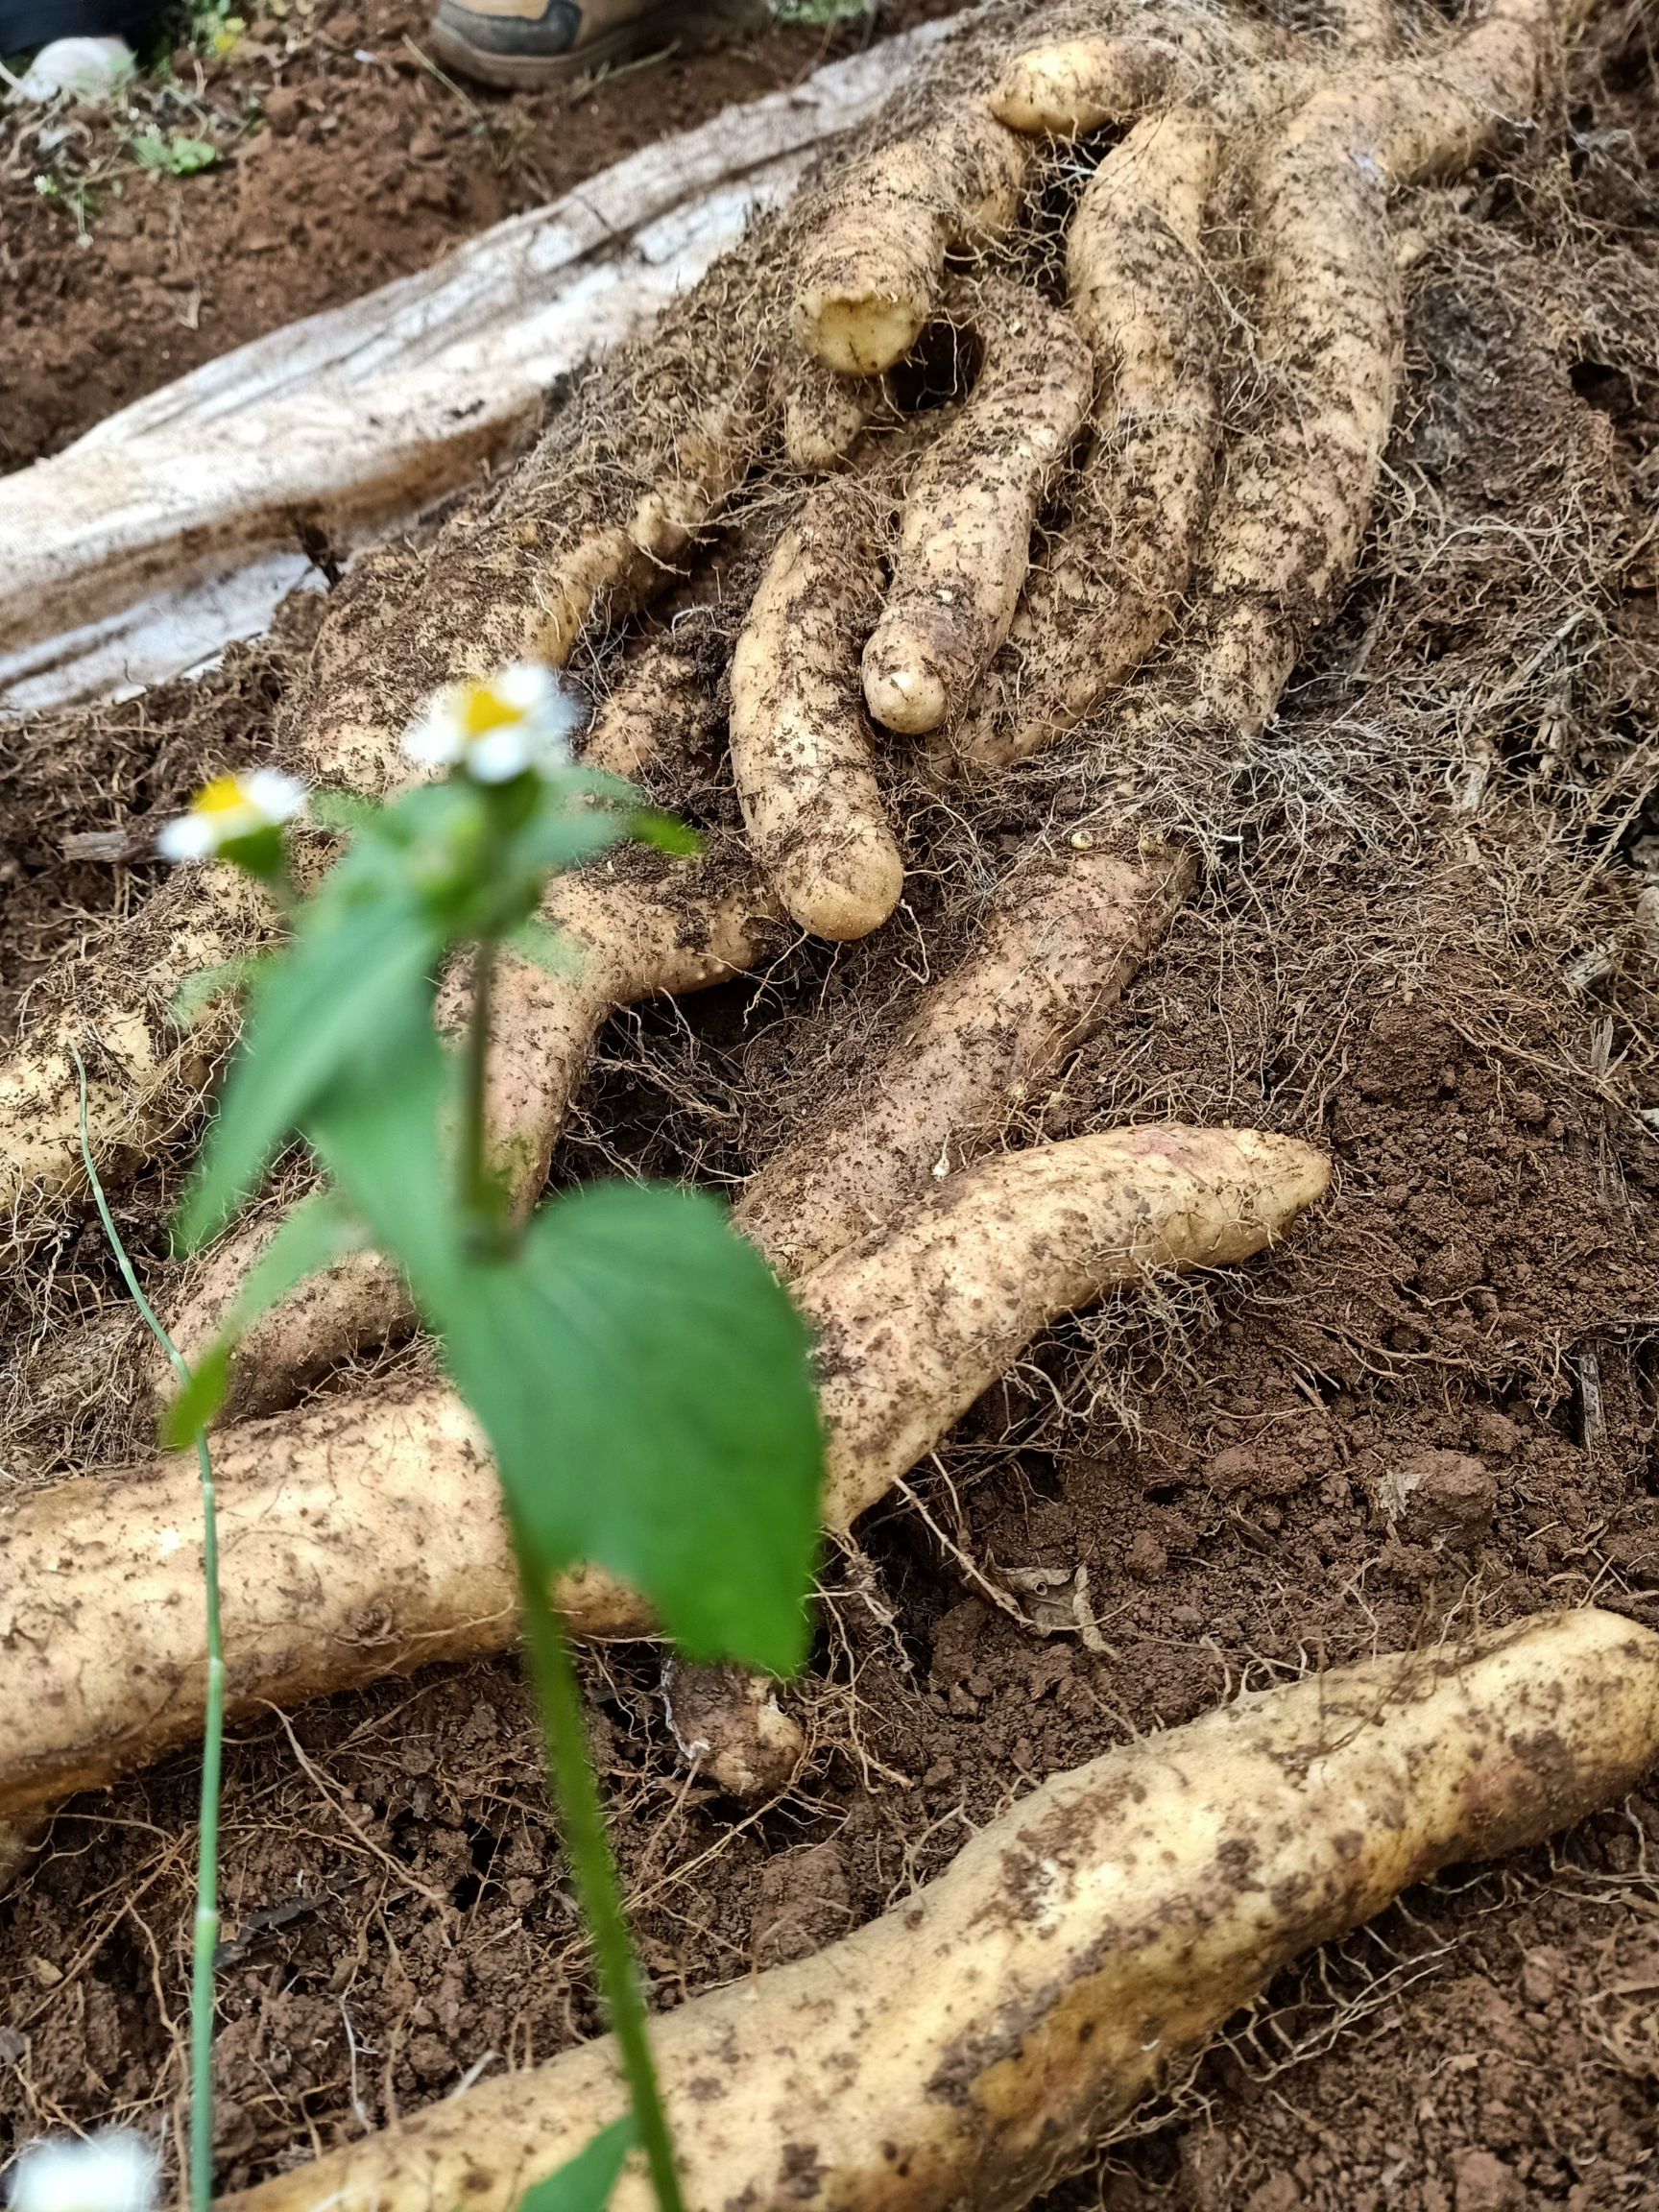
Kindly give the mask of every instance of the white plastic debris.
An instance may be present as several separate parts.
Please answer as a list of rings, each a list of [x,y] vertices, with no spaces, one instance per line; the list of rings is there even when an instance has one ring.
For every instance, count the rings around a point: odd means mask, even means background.
[[[38,50],[25,74],[17,80],[11,97],[44,104],[64,93],[89,106],[107,105],[124,91],[134,74],[135,62],[132,49],[123,37],[77,36],[53,40]]]

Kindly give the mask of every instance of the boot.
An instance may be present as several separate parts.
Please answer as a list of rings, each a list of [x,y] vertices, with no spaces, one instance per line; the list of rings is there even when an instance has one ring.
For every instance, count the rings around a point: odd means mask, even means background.
[[[438,54],[450,68],[487,84],[509,88],[531,88],[585,76],[605,64],[615,64],[672,45],[683,51],[708,47],[741,32],[763,27],[768,18],[764,0],[441,0],[431,34]]]

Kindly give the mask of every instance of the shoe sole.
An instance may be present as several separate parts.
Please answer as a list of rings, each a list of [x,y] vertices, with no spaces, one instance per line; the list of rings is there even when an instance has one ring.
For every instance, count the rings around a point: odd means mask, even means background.
[[[437,17],[429,25],[430,42],[445,64],[478,81],[502,89],[530,89],[578,82],[605,65],[636,60],[660,49],[701,50],[745,31],[761,28],[770,18],[764,0],[720,0],[718,5],[690,8],[682,0],[667,3],[596,36],[565,55],[510,55],[478,46]]]

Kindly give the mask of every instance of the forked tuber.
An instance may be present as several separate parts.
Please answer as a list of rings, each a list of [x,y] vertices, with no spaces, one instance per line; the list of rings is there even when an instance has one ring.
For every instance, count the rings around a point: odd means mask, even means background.
[[[656,2022],[653,2041],[694,2208],[831,2212],[1007,2212],[1080,2164],[1142,2098],[1178,2080],[1185,2060],[1285,1963],[1370,1918],[1406,1888],[1448,1865],[1527,1847],[1624,1795],[1659,1757],[1659,1636],[1613,1614],[1590,1610],[1538,1616],[1458,1646],[1382,1657],[1259,1693],[1051,1779],[969,1841],[948,1872],[871,1924],[810,1958],[695,1998]],[[625,2091],[609,2038],[487,2081],[227,2201],[228,2212],[425,2212],[446,2204],[504,2212],[624,2108]],[[617,2212],[645,2212],[644,2176],[627,2174],[613,2200]]]
[[[820,1397],[828,1442],[825,1527],[842,1531],[926,1453],[1048,1320],[1151,1267],[1226,1265],[1265,1248],[1326,1188],[1328,1163],[1312,1148],[1286,1137],[1154,1125],[1012,1154],[963,1174],[914,1218],[844,1254],[800,1286],[798,1301],[820,1340]],[[485,1452],[467,1413],[445,1390],[397,1384],[222,1432],[215,1440],[228,1700],[232,1712],[340,1689],[439,1658],[500,1648],[515,1635],[515,1572]],[[181,1455],[124,1475],[69,1481],[26,1499],[0,1521],[0,1706],[10,1724],[0,1754],[0,1818],[14,1819],[197,1736],[204,1695],[203,1584],[197,1468]],[[559,1598],[574,1633],[595,1638],[648,1635],[653,1622],[640,1600],[599,1569],[583,1570],[561,1586]]]
[[[657,334],[594,373],[518,469],[453,515],[429,550],[388,549],[360,562],[331,597],[307,685],[279,733],[284,768],[380,791],[396,777],[399,731],[436,685],[528,654],[556,661],[643,605],[686,565],[748,482],[747,522],[786,512],[797,474],[848,467],[871,485],[902,451],[920,507],[899,520],[925,597],[945,541],[926,519],[1012,486],[997,555],[970,576],[978,644],[917,684],[920,710],[881,709],[917,728],[945,701],[938,759],[996,769],[1061,739],[1160,647],[1165,692],[1223,728],[1240,757],[1274,709],[1299,650],[1335,604],[1361,544],[1399,385],[1404,317],[1386,201],[1391,190],[1456,173],[1534,113],[1551,47],[1582,20],[1587,0],[1505,0],[1450,30],[1383,0],[1353,0],[1310,34],[1269,28],[1256,11],[1151,1],[1133,14],[1070,14],[1064,40],[1022,53],[1006,22],[971,30],[909,129],[756,230],[665,315]],[[77,1000],[84,969],[41,988],[42,1017],[0,1079],[9,1196],[74,1190],[81,1183],[66,1044],[88,1059],[93,1146],[114,1178],[181,1122],[223,1039],[218,1028],[175,1047],[162,1010],[179,978],[158,939],[176,926],[214,953],[243,950],[258,928],[228,926],[223,897],[202,885],[169,895],[106,946],[111,973],[95,1010]],[[998,633],[1023,551],[1031,423],[1010,420],[1004,448],[977,451],[966,431],[979,399],[897,425],[881,381],[958,284],[1029,286],[1051,269],[1057,158],[1041,146],[1106,121],[1130,126],[1084,184],[1067,246],[1070,312],[1095,357],[1092,432],[1040,523],[1038,563],[1000,653],[975,686],[972,654]],[[786,774],[800,736],[770,718],[801,710],[763,650],[747,650],[739,685],[748,818],[787,862],[789,910],[807,926],[855,934],[899,896],[898,839],[874,802],[862,730],[840,709],[811,736],[817,786]],[[868,558],[843,573],[844,659],[878,626]],[[635,763],[654,750],[643,718],[605,737]],[[1130,692],[1126,726],[1091,731],[1087,743],[1110,757],[1140,726]],[[786,585],[774,564],[749,634],[757,640]],[[873,692],[914,666],[881,667],[892,630],[870,642]],[[836,818],[837,743],[846,748],[847,809]]]
[[[1031,292],[998,283],[982,287],[965,316],[980,339],[984,357],[972,394],[952,423],[927,449],[907,484],[891,591],[863,652],[863,690],[872,713],[890,730],[926,733],[960,710],[981,672],[1007,634],[1027,571],[1032,522],[1078,434],[1093,385],[1090,356],[1069,317]]]

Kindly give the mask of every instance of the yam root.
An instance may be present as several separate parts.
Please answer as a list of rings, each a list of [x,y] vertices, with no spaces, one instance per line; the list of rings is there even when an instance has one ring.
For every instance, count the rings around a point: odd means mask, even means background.
[[[726,1792],[741,1797],[771,1796],[785,1789],[800,1768],[806,1742],[799,1725],[779,1706],[775,1682],[731,1665],[687,1665],[671,1660],[663,1671],[662,1693],[670,1728],[681,1753],[699,1774]]]
[[[1009,630],[1028,567],[1030,540],[1036,514],[1076,439],[1093,390],[1090,355],[1068,316],[1032,292],[995,282],[978,289],[965,316],[981,341],[983,358],[974,392],[950,428],[928,447],[907,484],[891,590],[863,654],[863,687],[870,710],[884,726],[904,733],[927,733],[957,711]]]
[[[671,629],[654,637],[632,655],[610,691],[597,706],[580,750],[583,763],[653,789],[663,778],[684,777],[687,760],[720,733],[721,718],[705,678],[693,637]]]
[[[1448,1865],[1527,1847],[1627,1793],[1659,1755],[1659,1637],[1621,1617],[1591,1610],[1537,1616],[1457,1647],[1392,1655],[1252,1695],[1049,1780],[971,1840],[946,1873],[878,1919],[810,1958],[693,1999],[655,2024],[653,2041],[692,2206],[928,2212],[970,2203],[982,2212],[1021,2206],[1090,2152],[1144,2097],[1178,2081],[1184,2061],[1285,1963],[1372,1917],[1403,1890]],[[530,2073],[508,2073],[228,2200],[228,2212],[418,2212],[451,2202],[503,2212],[624,2108],[625,2089],[608,2038],[573,2049]],[[645,2212],[647,2182],[630,2172],[612,2200],[618,2212]]]
[[[708,858],[691,868],[641,853],[555,881],[542,907],[543,919],[565,937],[572,954],[569,970],[554,974],[512,955],[503,956],[495,983],[496,1027],[488,1067],[487,1116],[493,1154],[520,1213],[533,1205],[545,1185],[550,1159],[571,1099],[587,1073],[600,1029],[614,1011],[659,994],[682,995],[716,984],[753,965],[773,911],[768,896],[742,871]],[[410,1334],[418,1319],[401,1276],[375,1252],[354,1252],[300,1285],[246,1331],[232,1364],[228,1407],[235,1416],[282,1407],[342,1359]],[[175,1342],[187,1360],[198,1358],[218,1336],[238,1289],[273,1230],[259,1221],[233,1231],[217,1245],[170,1324]],[[457,974],[439,997],[439,1020],[457,1033],[466,1022],[466,992]],[[158,1359],[153,1368],[157,1390],[165,1391],[171,1375]]]
[[[1403,365],[1404,317],[1398,271],[1385,218],[1385,182],[1346,91],[1320,92],[1267,144],[1255,176],[1257,230],[1265,257],[1258,346],[1276,397],[1261,428],[1238,443],[1213,524],[1205,589],[1225,608],[1204,676],[1209,696],[1230,701],[1247,724],[1263,720],[1276,705],[1300,644],[1325,613],[1352,567],[1370,512]],[[1263,652],[1256,641],[1271,637],[1282,641]]]
[[[1030,145],[976,105],[957,109],[917,135],[885,149],[834,181],[806,243],[796,301],[796,325],[803,344],[826,368],[853,377],[879,374],[906,355],[936,309],[949,252],[982,249],[1007,230],[1017,216],[1031,159]]]
[[[36,1003],[53,1009],[27,1029],[25,1044],[0,1067],[0,1210],[14,1218],[29,1197],[58,1197],[86,1189],[80,1133],[79,1082],[70,1048],[79,1051],[87,1073],[89,1140],[94,1159],[111,1183],[155,1152],[198,1096],[233,1025],[223,1012],[224,1001],[182,1029],[172,1017],[177,995],[192,976],[247,951],[270,923],[264,896],[247,880],[224,869],[206,882],[176,878],[152,900],[139,918],[96,944],[109,964],[91,969],[80,952],[59,964],[36,989]]]
[[[1500,0],[1469,30],[1402,41],[1392,8],[1368,0],[1312,38],[1214,13],[1200,25],[1153,2],[1130,48],[1172,47],[1180,58],[1167,86],[1136,75],[1118,33],[1119,105],[1152,102],[1085,191],[1069,252],[1072,301],[1101,366],[1094,438],[1064,501],[1072,520],[1039,563],[1007,641],[950,739],[968,760],[998,766],[1060,736],[1163,638],[1195,703],[1247,737],[1271,712],[1302,640],[1332,607],[1361,538],[1398,378],[1400,311],[1384,203],[1389,188],[1455,173],[1533,111],[1550,49],[1582,18],[1585,0]],[[287,717],[284,767],[384,789],[407,714],[441,682],[522,654],[563,660],[583,632],[644,603],[718,520],[754,460],[792,446],[812,469],[843,459],[875,387],[833,378],[881,370],[937,309],[948,254],[995,248],[1014,263],[1038,237],[1025,210],[1038,147],[990,111],[1015,82],[1059,88],[1020,113],[1029,127],[1081,127],[1083,94],[1103,82],[1100,44],[1088,41],[987,60],[982,89],[936,93],[928,120],[749,239],[665,316],[658,335],[594,375],[522,466],[449,520],[429,552],[398,547],[359,562],[331,598],[308,685]],[[178,976],[121,944],[92,1022],[91,1117],[101,1167],[149,1154],[190,1108],[220,1038],[208,1031],[176,1050],[159,1011]],[[81,1177],[65,1032],[55,1011],[42,1017],[0,1079],[7,1197],[74,1190]],[[1240,396],[1237,440],[1216,467],[1214,392],[1234,334],[1215,325],[1214,301],[1234,275],[1258,375]],[[217,892],[202,879],[137,922],[139,939],[185,926],[211,956],[243,949],[256,930],[223,929]],[[1242,267],[1203,267],[1205,200],[1233,208],[1239,164],[1247,162]],[[812,370],[785,328],[796,290]],[[902,436],[924,445],[921,417]]]
[[[1462,168],[1535,98],[1551,37],[1583,12],[1576,0],[1504,0],[1491,16],[1431,57],[1370,76],[1357,71],[1314,90],[1262,149],[1254,176],[1256,232],[1262,254],[1259,351],[1278,395],[1260,426],[1240,441],[1212,519],[1204,586],[1208,600],[1191,658],[1204,700],[1250,731],[1271,714],[1303,642],[1330,610],[1352,569],[1367,523],[1402,369],[1403,313],[1397,262],[1384,213],[1388,188]]]
[[[1190,856],[1171,849],[1151,849],[1131,863],[1112,854],[1068,849],[1036,858],[1015,875],[959,967],[927,989],[880,1058],[826,1115],[770,1159],[743,1191],[735,1219],[786,1279],[797,1280],[936,1190],[940,1174],[959,1168],[1000,1143],[1012,1112],[1102,1022],[1182,903],[1195,876]]]
[[[1186,854],[1158,849],[1130,863],[1102,853],[1063,850],[1020,871],[961,967],[929,990],[880,1066],[835,1113],[787,1146],[752,1179],[737,1209],[737,1221],[786,1279],[798,1280],[871,1229],[935,1191],[941,1162],[955,1168],[997,1146],[1018,1103],[1101,1022],[1190,889],[1194,869]],[[560,976],[507,957],[497,977],[497,1041],[492,1054],[489,1109],[493,1143],[520,1205],[531,1205],[542,1186],[565,1114],[610,1012],[652,994],[698,989],[740,971],[757,956],[769,910],[764,893],[738,876],[698,893],[703,877],[660,864],[650,878],[589,872],[556,884],[545,916],[570,935],[581,965]],[[348,1357],[405,1336],[417,1323],[405,1285],[376,1253],[351,1253],[301,1286],[248,1329],[233,1361],[227,1408],[234,1418],[277,1409]],[[262,1221],[231,1232],[215,1249],[169,1326],[187,1360],[211,1345],[270,1232]],[[459,1027],[465,1005],[454,984],[443,1003],[449,1026]],[[170,1387],[170,1371],[154,1362],[156,1391]],[[682,884],[678,901],[664,897],[660,878]]]
[[[805,930],[836,941],[862,937],[888,919],[902,890],[903,868],[872,765],[872,739],[859,693],[856,654],[873,621],[879,589],[879,555],[870,490],[838,478],[816,490],[780,540],[757,592],[732,660],[731,756],[737,790],[755,856],[788,912]]]
[[[439,687],[523,659],[565,665],[585,625],[634,613],[658,594],[699,535],[713,522],[767,438],[776,408],[766,354],[752,342],[754,322],[776,317],[776,279],[743,248],[722,264],[719,286],[700,285],[668,310],[649,345],[624,347],[562,413],[554,429],[505,478],[449,517],[428,551],[389,547],[356,564],[331,596],[307,676],[287,711],[281,736],[293,760],[329,757],[335,779],[376,797],[394,788],[403,773],[398,741],[411,717]]]
[[[1326,1187],[1323,1156],[1289,1138],[1156,1125],[1010,1155],[959,1177],[914,1219],[843,1256],[802,1285],[797,1299],[820,1341],[820,1397],[828,1440],[825,1527],[843,1531],[927,1450],[1048,1320],[1153,1266],[1226,1265],[1264,1249]],[[485,1449],[466,1410],[442,1388],[396,1385],[223,1431],[216,1438],[228,1695],[232,1713],[344,1688],[433,1660],[502,1647],[514,1636],[514,1571]],[[0,1706],[12,1723],[0,1752],[0,1818],[12,1820],[196,1738],[202,1723],[204,1667],[198,1477],[192,1459],[180,1455],[123,1475],[69,1481],[23,1500],[0,1524]],[[643,1602],[602,1571],[584,1570],[556,1593],[575,1634],[636,1637],[653,1629]]]
[[[1103,159],[1081,197],[1067,247],[1070,304],[1101,382],[1094,445],[1074,486],[1069,525],[1034,573],[1006,652],[953,745],[970,759],[992,766],[1027,756],[1066,733],[1140,665],[1177,617],[1208,513],[1220,444],[1220,306],[1201,255],[1201,229],[1226,141],[1219,119],[1195,107],[1148,117]]]
[[[884,397],[883,384],[879,378],[840,376],[811,356],[792,350],[780,365],[784,451],[791,468],[802,476],[815,476],[831,472],[845,462]]]
[[[888,1237],[854,1245],[807,1278],[797,1295],[816,1330],[823,1403],[831,1431],[830,1461],[835,1526],[868,1509],[938,1440],[942,1406],[960,1413],[1014,1361],[1022,1348],[1056,1313],[1095,1302],[1106,1289],[1150,1268],[1231,1265],[1267,1247],[1326,1190],[1330,1169],[1326,1157],[1295,1140],[1254,1132],[1152,1125],[1012,1153],[952,1180],[920,1214]]]
[[[1003,68],[989,97],[993,113],[1009,128],[1026,134],[1084,135],[1109,123],[1127,121],[1163,100],[1176,78],[1181,51],[1171,39],[1128,36],[1095,36],[1070,40],[1018,56]]]

